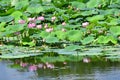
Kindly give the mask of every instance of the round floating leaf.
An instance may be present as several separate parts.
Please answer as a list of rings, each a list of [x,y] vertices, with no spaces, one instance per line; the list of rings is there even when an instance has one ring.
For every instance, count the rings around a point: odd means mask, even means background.
[[[114,27],[110,27],[110,31],[113,35],[117,36],[120,35],[120,26],[112,26]]]
[[[86,7],[86,5],[84,3],[76,1],[72,1],[74,2],[71,2],[72,6],[77,8],[82,9]]]
[[[88,17],[87,20],[91,22],[95,22],[100,20],[104,20],[104,16],[102,15],[96,15],[92,17]]]
[[[68,31],[67,31],[66,35],[69,41],[70,40],[71,42],[80,41],[83,35],[82,31],[78,30],[70,30]]]
[[[15,18],[11,16],[3,16],[5,17],[0,17],[0,22],[9,22],[13,20]]]
[[[66,37],[66,32],[61,31],[57,31],[55,32],[56,34],[58,39],[64,40]]]
[[[89,37],[85,37],[82,41],[81,39],[82,44],[88,44],[94,41],[94,37],[92,36],[87,36]]]
[[[73,51],[79,49],[80,49],[82,48],[78,45],[72,45],[68,46],[64,49],[68,51]]]
[[[115,25],[119,24],[119,20],[117,19],[113,19],[108,23],[106,24],[111,25]]]
[[[15,9],[20,9],[24,8],[29,5],[29,4],[28,0],[23,0],[25,1],[20,1],[15,4]]]
[[[15,23],[18,23],[18,20],[20,20],[22,15],[23,15],[22,12],[18,11],[14,11],[11,15],[12,16],[15,18]]]
[[[40,34],[40,35],[42,38],[46,38],[49,34],[48,32],[44,31],[43,30]]]
[[[117,44],[117,40],[112,36],[100,36],[97,38],[97,42],[100,43],[107,44],[105,43],[112,42],[113,44]]]
[[[98,12],[94,10],[91,10],[87,11],[81,12],[81,15],[84,16],[89,16],[94,14],[98,14]]]
[[[109,42],[108,38],[107,40],[105,36],[100,36],[97,38],[97,42],[100,43],[108,43]]]
[[[38,4],[37,4],[33,6],[29,6],[27,9],[27,12],[30,12],[31,14],[43,12],[44,10],[42,6]]]
[[[53,37],[49,36],[45,38],[46,42],[49,43],[54,43],[59,42],[58,38],[57,37]]]
[[[99,6],[102,2],[102,0],[89,0],[87,3],[87,8],[94,8]]]

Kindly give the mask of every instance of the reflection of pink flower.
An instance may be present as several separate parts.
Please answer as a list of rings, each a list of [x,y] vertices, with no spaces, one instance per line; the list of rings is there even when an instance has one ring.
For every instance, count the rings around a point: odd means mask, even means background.
[[[25,20],[19,20],[18,23],[21,24],[25,24]]]
[[[88,58],[84,58],[83,61],[85,63],[89,63],[90,61],[90,59]]]
[[[82,26],[85,27],[89,25],[89,22],[86,22],[82,23]]]
[[[67,62],[63,62],[63,64],[67,64]]]
[[[26,67],[27,65],[27,63],[25,63],[21,62],[20,65],[22,67]]]
[[[53,28],[48,28],[47,27],[46,32],[52,32],[53,30]]]
[[[43,64],[38,64],[38,68],[43,68]]]
[[[44,20],[46,19],[42,16],[38,17],[37,20],[45,21]]]
[[[47,68],[53,69],[54,67],[54,65],[52,64],[47,64]]]
[[[34,23],[29,23],[28,26],[28,28],[33,28],[37,25]]]
[[[42,27],[42,25],[37,25],[36,27],[39,29],[43,28]]]
[[[47,62],[46,63],[46,67],[52,69],[54,68],[54,65]]]
[[[29,65],[29,70],[32,71],[36,71],[37,70],[37,66],[35,65],[31,65],[30,67]]]
[[[67,23],[63,22],[62,25],[65,26],[66,24]]]
[[[54,22],[56,18],[54,15],[51,19],[52,22]]]

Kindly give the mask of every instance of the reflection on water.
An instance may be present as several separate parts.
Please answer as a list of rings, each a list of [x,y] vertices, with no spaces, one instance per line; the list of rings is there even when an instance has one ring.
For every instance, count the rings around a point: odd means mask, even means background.
[[[32,71],[24,69],[19,68],[21,67],[15,66],[13,67],[15,68],[8,67],[11,65],[13,65],[13,62],[9,61],[0,61],[0,80],[120,80],[119,75],[120,77],[120,63],[118,62],[104,62],[102,61],[86,63],[80,62],[70,62],[64,63],[60,62],[54,63],[55,67],[54,69],[45,68],[43,69],[44,68],[39,69],[36,71]]]

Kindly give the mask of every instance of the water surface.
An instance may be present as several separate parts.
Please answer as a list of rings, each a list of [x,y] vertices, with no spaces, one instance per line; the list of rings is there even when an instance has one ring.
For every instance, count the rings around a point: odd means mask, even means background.
[[[0,61],[0,80],[120,80],[120,63],[118,62],[106,62],[100,61],[87,63],[79,62],[67,62],[67,64],[64,64],[61,62],[54,63],[55,67],[54,69],[39,69],[36,71],[22,70],[18,68],[12,68],[8,66],[13,65],[13,62],[9,61],[7,61],[3,60],[5,61]]]

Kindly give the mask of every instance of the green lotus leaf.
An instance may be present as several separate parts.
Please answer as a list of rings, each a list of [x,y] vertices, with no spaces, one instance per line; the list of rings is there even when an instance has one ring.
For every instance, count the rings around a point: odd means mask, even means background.
[[[49,36],[45,38],[46,42],[49,43],[54,43],[59,42],[59,39],[57,37],[53,37]]]
[[[114,27],[110,27],[110,31],[112,35],[116,36],[120,35],[120,26],[112,26]]]
[[[89,37],[85,37],[82,41],[81,39],[82,44],[88,44],[94,41],[94,37],[92,36],[87,36]]]
[[[71,42],[80,41],[83,35],[82,31],[78,30],[70,30],[68,31],[67,31],[66,35],[69,41],[70,40]]]
[[[88,17],[87,20],[91,22],[95,22],[100,20],[104,20],[105,19],[103,15],[94,15],[96,16]]]
[[[9,22],[13,20],[15,18],[11,16],[2,16],[4,17],[0,17],[0,22]]]
[[[74,51],[78,49],[80,49],[82,48],[78,45],[69,45],[71,46],[67,46],[65,49],[65,50],[70,51]]]

